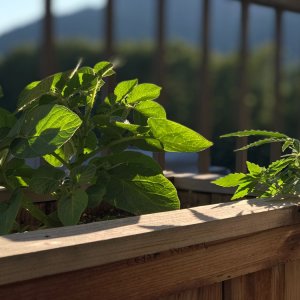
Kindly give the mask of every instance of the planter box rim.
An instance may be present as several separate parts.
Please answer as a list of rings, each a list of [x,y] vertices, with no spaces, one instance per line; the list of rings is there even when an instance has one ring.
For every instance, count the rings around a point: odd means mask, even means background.
[[[0,264],[1,270],[0,285],[23,280],[77,270],[84,268],[102,265],[139,256],[200,244],[204,245],[208,243],[271,229],[300,223],[300,216],[297,201],[276,201],[255,199],[236,202],[208,205],[175,211],[152,214],[109,221],[97,222],[88,224],[41,230],[25,233],[13,234],[0,237],[1,241],[0,254]]]

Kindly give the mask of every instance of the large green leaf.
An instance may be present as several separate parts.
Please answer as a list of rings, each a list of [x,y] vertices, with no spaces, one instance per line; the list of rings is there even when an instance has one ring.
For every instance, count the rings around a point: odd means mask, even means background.
[[[229,174],[223,177],[221,177],[211,182],[219,186],[226,187],[233,187],[238,186],[241,182],[241,181],[246,175],[242,173],[231,173],[233,174]]]
[[[139,80],[135,79],[134,80],[130,80],[121,82],[118,84],[114,90],[114,93],[116,97],[116,100],[114,101],[118,102],[125,98],[133,89],[137,84]]]
[[[146,133],[151,129],[147,126],[142,126],[128,123],[122,122],[115,121],[117,122],[112,123],[119,128],[121,128],[129,131],[135,134],[142,134]]]
[[[98,139],[94,131],[90,131],[87,135],[85,139],[84,155],[85,154],[87,154],[91,152],[97,148],[98,143]]]
[[[65,175],[64,171],[61,170],[50,166],[41,166],[40,168],[35,171],[33,177],[30,179],[29,184],[30,188],[35,192],[39,194],[48,194],[57,190],[61,183],[61,182]]]
[[[70,140],[63,145],[63,146],[55,150],[54,153],[66,162],[70,162],[69,161],[73,156],[74,155],[76,150],[71,140]],[[43,159],[51,165],[55,167],[62,167],[63,165],[63,163],[52,154],[47,154],[43,156]]]
[[[91,186],[86,189],[86,193],[88,194],[88,207],[91,208],[97,207],[103,200],[106,192],[106,186],[102,182]]]
[[[43,106],[36,107],[27,112],[22,122],[22,126],[18,128],[20,132],[18,134],[19,138],[15,139],[11,146],[11,150],[13,155],[20,158],[25,158],[36,157],[51,153],[60,147],[69,140],[80,126],[82,122],[78,116],[66,107],[59,105],[41,105]],[[16,129],[12,128],[12,132]],[[19,124],[15,125],[19,127]]]
[[[96,167],[93,165],[81,165],[72,169],[70,175],[71,177],[74,181],[75,182],[79,184],[88,184],[93,182],[95,175],[96,171]]]
[[[8,234],[12,230],[16,217],[21,206],[22,196],[22,192],[18,189],[12,193],[12,194],[8,202],[0,202],[0,235]]]
[[[48,77],[41,81],[37,81],[33,82],[26,86],[24,90],[21,93],[18,100],[17,110],[20,111],[25,109],[36,101],[42,96],[48,94],[56,93],[56,85],[61,79],[63,75],[63,73],[58,73]]]
[[[80,189],[73,191],[73,193],[68,197],[63,197],[58,200],[58,216],[61,222],[66,226],[70,225],[74,225],[78,223],[80,219],[81,215],[86,208],[88,203],[88,196],[86,192]]]
[[[145,100],[147,101],[139,102],[134,108],[134,118],[135,122],[142,125],[147,124],[147,119],[151,117],[160,118],[166,118],[166,112],[164,108],[158,103],[154,101],[149,100]]]
[[[8,111],[0,107],[0,128],[11,128],[14,124],[16,121],[16,119],[14,115]]]
[[[125,152],[108,157],[108,161],[114,166],[109,172],[110,177],[106,187],[106,191],[105,200],[115,206],[126,211],[136,214],[148,213],[178,209],[180,205],[176,189],[172,184],[162,173],[160,166],[151,158],[142,154],[135,152],[126,151]]]
[[[162,144],[165,151],[174,152],[198,152],[208,148],[208,147],[212,146],[212,142],[209,141],[201,135],[194,131],[182,125],[172,121],[162,118],[148,118],[148,124],[150,127],[154,137],[159,140]]]
[[[80,94],[85,95],[95,89],[98,84],[98,90],[104,83],[104,81],[97,78],[97,76],[89,73],[80,73],[78,72],[67,82],[65,88],[62,94],[66,97],[80,93]],[[86,104],[90,102],[89,97],[84,97],[82,96],[78,98],[77,99],[78,102],[82,102],[82,104]],[[72,103],[75,105],[75,99]]]
[[[130,94],[127,98],[127,103],[131,104],[137,102],[149,100],[153,100],[158,98],[160,94],[161,89],[162,88],[154,84],[146,83],[136,85]]]
[[[2,108],[0,108],[0,142],[1,140],[0,146],[1,148],[7,146],[8,146],[11,141],[11,139],[6,137],[8,136],[7,135],[10,130],[14,125],[16,123],[16,119],[14,115],[8,111]]]
[[[262,173],[262,172],[266,170],[265,169],[264,167],[260,167],[260,166],[254,163],[248,161],[246,162],[248,170],[251,175],[258,175]]]

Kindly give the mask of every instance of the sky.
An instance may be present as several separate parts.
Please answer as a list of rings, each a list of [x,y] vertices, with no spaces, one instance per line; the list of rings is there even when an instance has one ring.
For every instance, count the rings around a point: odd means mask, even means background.
[[[32,22],[42,17],[44,8],[44,0],[0,0],[0,36],[5,33],[10,31],[16,28]],[[69,14],[84,8],[99,8],[105,5],[106,0],[52,0],[53,5],[52,6],[54,15],[62,15]]]

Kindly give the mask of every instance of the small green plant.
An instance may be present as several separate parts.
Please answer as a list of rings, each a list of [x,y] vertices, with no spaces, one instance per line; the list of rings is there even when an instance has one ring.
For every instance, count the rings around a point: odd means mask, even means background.
[[[45,227],[77,224],[86,208],[96,207],[103,201],[122,210],[135,214],[148,213],[176,209],[180,208],[176,188],[165,178],[159,165],[150,157],[134,151],[128,151],[128,146],[150,151],[197,152],[210,147],[212,143],[191,129],[167,119],[165,109],[154,100],[159,97],[161,88],[153,84],[147,83],[139,84],[137,79],[122,82],[117,85],[112,93],[102,100],[99,94],[101,88],[105,83],[105,78],[114,74],[113,65],[108,62],[99,62],[93,68],[77,66],[74,70],[55,74],[40,81],[30,83],[19,96],[17,110],[14,114],[0,108],[0,184],[12,192],[9,201],[0,201],[0,233],[5,234],[11,231],[16,224],[16,216],[21,208],[25,209]],[[57,199],[57,211],[47,215],[36,207],[24,191],[24,187],[39,195],[48,195]],[[30,158],[40,158],[41,166],[35,169],[26,162]]]
[[[258,130],[247,130],[224,135],[221,137],[239,137],[258,136],[262,138],[237,150],[247,150],[247,149],[269,143],[282,143],[282,155],[280,159],[271,163],[268,167],[262,167],[256,164],[249,162],[247,162],[248,173],[234,173],[218,179],[212,182],[223,187],[237,187],[232,199],[236,199],[244,197],[248,195],[253,195],[259,198],[270,197],[282,198],[289,197],[299,197],[300,193],[300,141],[281,133]]]

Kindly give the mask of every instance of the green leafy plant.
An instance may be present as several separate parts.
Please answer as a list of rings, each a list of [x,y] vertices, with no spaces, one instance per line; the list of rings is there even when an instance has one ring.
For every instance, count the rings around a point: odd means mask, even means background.
[[[165,178],[159,165],[150,157],[138,152],[127,150],[131,147],[152,151],[197,152],[210,147],[212,143],[199,134],[184,126],[167,119],[165,109],[154,100],[159,97],[161,88],[153,84],[147,83],[139,84],[137,79],[120,82],[111,94],[101,100],[101,88],[105,83],[105,78],[114,74],[113,65],[108,62],[101,62],[92,67],[77,67],[71,71],[58,73],[27,85],[19,96],[17,110],[14,114],[0,108],[0,184],[12,192],[9,201],[0,201],[0,234],[10,233],[14,225],[16,217],[20,209],[26,209],[45,227],[77,224],[86,208],[96,207],[104,201],[115,207],[134,214],[150,213],[180,208],[176,190],[169,180]],[[47,215],[36,207],[26,193],[24,187],[37,194],[50,196],[57,199],[57,211]],[[26,161],[30,158],[40,158],[41,166],[33,169]]]
[[[247,130],[224,135],[221,137],[244,137],[253,136],[260,137],[260,139],[237,150],[238,151],[245,150],[265,144],[272,143],[282,143],[282,155],[280,159],[273,162],[268,167],[262,167],[256,164],[249,162],[247,162],[248,173],[234,173],[218,179],[212,182],[223,187],[237,187],[232,199],[238,199],[249,195],[253,195],[259,198],[270,197],[282,198],[289,197],[299,197],[300,193],[300,141],[278,132],[274,132],[259,130]]]

